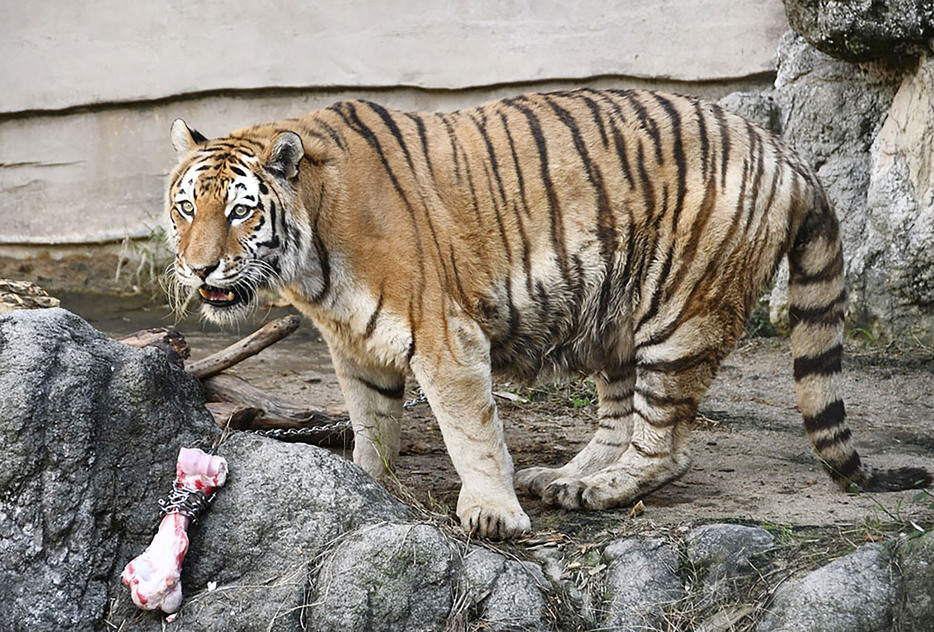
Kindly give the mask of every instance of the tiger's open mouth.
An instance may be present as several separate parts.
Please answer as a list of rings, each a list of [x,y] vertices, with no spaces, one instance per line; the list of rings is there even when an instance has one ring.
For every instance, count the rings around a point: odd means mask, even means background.
[[[244,301],[248,298],[242,290],[236,287],[220,288],[204,284],[199,289],[199,293],[202,301],[216,307],[228,307]]]

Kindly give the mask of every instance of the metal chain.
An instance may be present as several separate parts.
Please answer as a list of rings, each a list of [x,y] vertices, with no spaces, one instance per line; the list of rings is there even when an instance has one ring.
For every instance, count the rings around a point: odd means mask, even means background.
[[[423,390],[424,389],[419,388],[418,395],[414,398],[403,403],[403,407],[406,411],[418,405],[423,403],[427,403],[428,399]]]
[[[190,519],[193,524],[202,512],[213,502],[216,492],[208,496],[202,491],[186,486],[177,480],[173,484],[173,488],[167,499],[163,498],[158,500],[161,516],[177,513]]]
[[[330,424],[304,427],[280,428],[255,430],[249,431],[254,434],[279,440],[292,441],[310,441],[332,433],[347,431],[351,429],[351,422],[347,419]],[[418,395],[414,398],[403,403],[403,409],[409,410],[428,401],[423,389],[419,389]]]
[[[342,432],[351,429],[351,423],[348,419],[329,424],[316,426],[283,428],[264,429],[252,430],[251,433],[279,440],[291,440],[296,441],[316,439],[322,436],[336,432]]]

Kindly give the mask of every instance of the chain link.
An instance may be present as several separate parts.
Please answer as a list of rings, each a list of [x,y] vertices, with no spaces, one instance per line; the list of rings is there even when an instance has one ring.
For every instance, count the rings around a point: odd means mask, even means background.
[[[193,524],[200,515],[214,500],[216,493],[212,493],[209,497],[202,491],[186,486],[177,480],[173,484],[173,488],[167,499],[163,498],[158,500],[161,516],[177,513],[189,518]]]
[[[418,395],[414,398],[403,403],[403,407],[406,411],[418,405],[425,403],[428,401],[423,389],[419,388]]]
[[[303,427],[280,428],[252,430],[251,433],[270,438],[288,441],[313,441],[329,434],[347,431],[351,429],[351,422],[347,419],[329,424]],[[423,389],[419,389],[418,395],[414,398],[403,403],[403,409],[409,410],[428,401]]]
[[[348,419],[330,424],[316,426],[264,429],[252,430],[251,433],[279,440],[308,441],[321,438],[323,436],[333,433],[340,433],[351,429],[351,423]]]

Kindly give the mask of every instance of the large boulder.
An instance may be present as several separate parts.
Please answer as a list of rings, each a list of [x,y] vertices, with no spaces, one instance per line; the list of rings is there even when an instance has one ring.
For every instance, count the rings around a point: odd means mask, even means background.
[[[761,632],[793,630],[820,630],[824,632],[874,632],[891,629],[898,595],[898,577],[893,567],[891,551],[882,544],[871,544],[862,547],[854,552],[812,572],[801,579],[784,584],[776,593],[773,601],[757,629]]]
[[[104,618],[117,591],[121,564],[140,552],[154,532],[158,500],[174,477],[177,454],[181,446],[210,446],[219,432],[200,401],[198,382],[170,363],[160,351],[132,349],[109,339],[75,315],[60,309],[18,311],[0,316],[0,522],[0,601],[3,605],[3,628],[28,630],[96,629]]]
[[[793,29],[806,38],[811,45],[826,53],[848,61],[863,61],[907,55],[915,55],[926,48],[927,41],[934,36],[934,3],[922,0],[784,0],[786,14]]]
[[[613,630],[631,630],[664,629],[665,612],[687,596],[677,573],[679,565],[677,554],[667,540],[661,538],[643,539],[630,538],[616,541],[607,546],[604,552],[605,557],[610,560],[606,590],[608,598],[605,608],[607,616],[604,625]]]
[[[850,256],[852,303],[861,309],[860,320],[868,326],[873,326],[877,334],[914,333],[928,342],[934,341],[934,158],[934,59],[926,57],[903,79],[873,146],[867,195],[865,231],[861,240]]]
[[[0,461],[0,630],[119,629],[157,632],[166,628],[163,613],[137,611],[119,577],[124,565],[146,548],[160,522],[157,500],[170,491],[180,447],[213,447],[228,460],[230,473],[211,508],[189,529],[190,545],[182,573],[184,601],[171,626],[176,631],[347,629],[443,630],[452,617],[498,629],[548,629],[541,572],[490,550],[471,548],[432,525],[415,522],[410,510],[348,459],[314,446],[284,443],[242,432],[222,437],[205,407],[198,383],[155,349],[137,350],[113,341],[67,310],[21,311],[0,317],[0,449],[6,457]]]
[[[885,66],[871,63],[856,65],[835,59],[812,48],[804,39],[789,31],[781,40],[777,54],[777,74],[773,98],[780,111],[780,126],[784,140],[814,167],[841,221],[841,231],[847,268],[848,286],[858,285],[858,270],[850,261],[865,239],[869,220],[866,212],[867,198],[873,161],[871,151],[873,141],[878,135],[898,87],[899,74]],[[786,330],[788,325],[787,263],[783,263],[770,298],[770,318],[779,329]],[[850,309],[858,305],[851,300]]]

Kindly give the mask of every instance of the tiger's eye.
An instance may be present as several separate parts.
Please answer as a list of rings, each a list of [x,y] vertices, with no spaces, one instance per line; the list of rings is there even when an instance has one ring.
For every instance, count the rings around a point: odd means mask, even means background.
[[[248,217],[252,211],[252,208],[244,205],[237,205],[231,210],[230,217],[237,219],[242,219]]]
[[[179,208],[182,213],[189,216],[193,215],[194,211],[194,207],[191,201],[186,200],[179,203]]]

